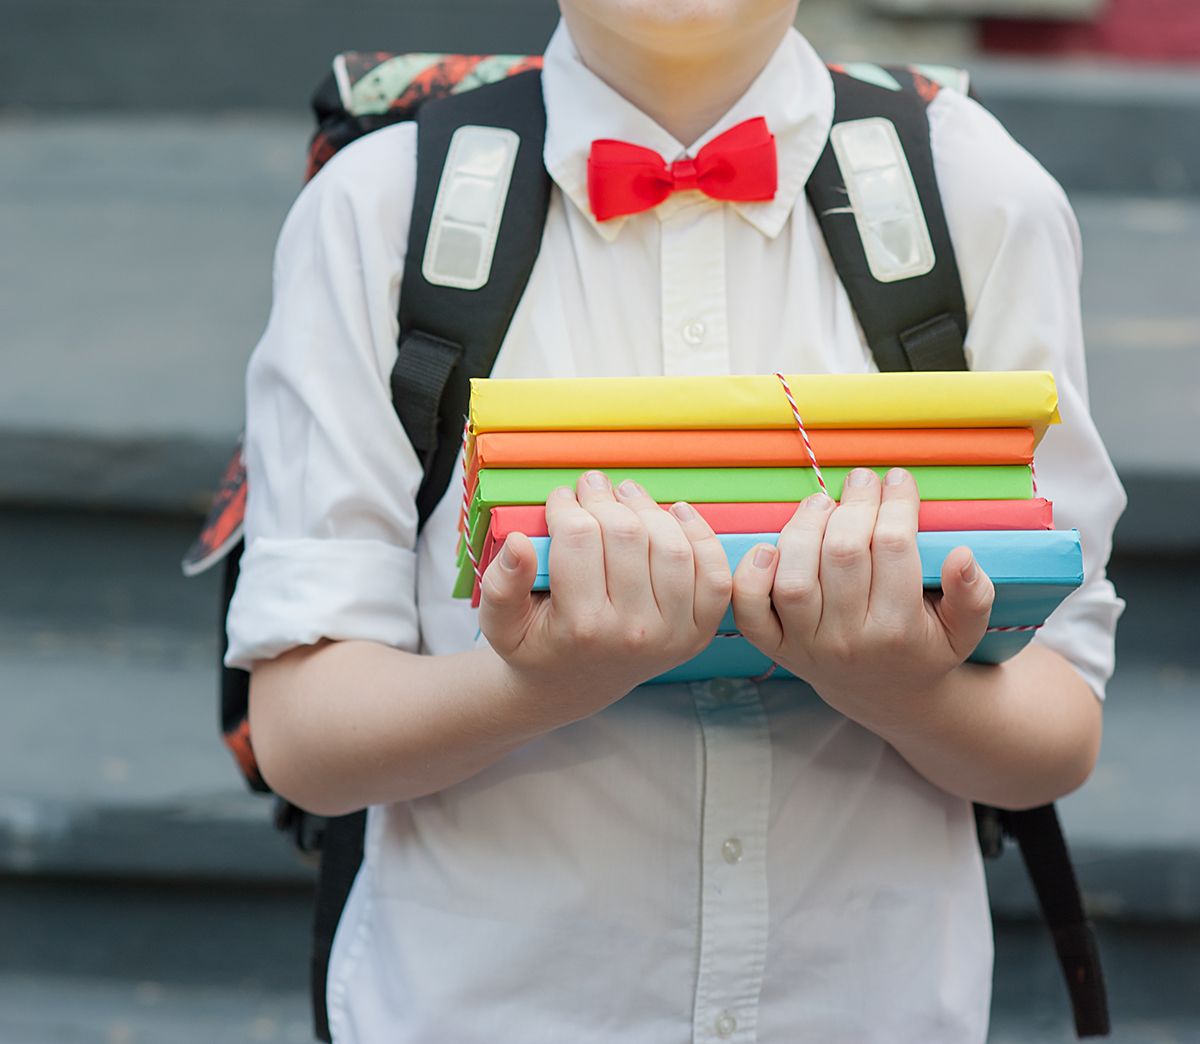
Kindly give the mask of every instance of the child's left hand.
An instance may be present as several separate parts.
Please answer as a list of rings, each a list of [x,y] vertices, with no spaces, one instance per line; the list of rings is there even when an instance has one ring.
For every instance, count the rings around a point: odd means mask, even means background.
[[[733,605],[737,626],[754,645],[780,665],[811,684],[824,701],[866,727],[878,729],[910,722],[948,674],[960,666],[985,634],[994,596],[994,586],[966,548],[957,548],[944,560],[941,595],[924,593],[917,544],[919,497],[913,477],[901,468],[891,470],[882,484],[873,471],[861,467],[848,476],[840,505],[820,493],[805,500],[781,533],[777,549],[763,544],[744,557],[733,577]]]

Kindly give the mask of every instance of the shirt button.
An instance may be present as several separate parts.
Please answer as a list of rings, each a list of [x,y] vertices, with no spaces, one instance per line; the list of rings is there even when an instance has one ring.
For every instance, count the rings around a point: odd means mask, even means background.
[[[683,328],[683,339],[690,345],[697,346],[703,342],[706,332],[706,327],[703,321],[697,320],[693,320],[685,324]]]
[[[741,861],[743,854],[743,848],[742,844],[738,838],[729,838],[722,845],[721,850],[722,856],[729,865],[735,865]]]
[[[714,1026],[717,1036],[722,1039],[726,1039],[732,1036],[737,1028],[737,1023],[735,1017],[728,1012],[723,1012],[716,1018]]]
[[[712,681],[710,691],[712,696],[716,702],[722,703],[731,699],[735,692],[735,684],[732,680],[725,678],[719,678]]]

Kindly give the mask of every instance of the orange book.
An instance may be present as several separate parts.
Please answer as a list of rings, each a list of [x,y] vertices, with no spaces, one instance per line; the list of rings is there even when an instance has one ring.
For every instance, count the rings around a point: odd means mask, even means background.
[[[638,467],[765,467],[807,465],[809,458],[798,430],[616,431],[563,432],[488,432],[475,436],[468,471],[468,489],[473,489],[479,468]],[[815,456],[822,466],[1010,465],[1031,463],[1036,439],[1030,428],[976,428],[972,429],[817,429],[808,431]]]

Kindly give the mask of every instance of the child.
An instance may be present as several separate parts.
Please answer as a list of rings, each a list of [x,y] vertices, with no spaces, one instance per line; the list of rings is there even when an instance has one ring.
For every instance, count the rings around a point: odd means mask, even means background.
[[[1079,248],[1075,222],[1059,186],[976,104],[945,91],[930,106],[934,159],[970,313],[968,356],[973,369],[1053,369],[1066,421],[1043,441],[1038,480],[1063,526],[1081,529],[1088,578],[1023,653],[999,668],[962,664],[986,624],[992,586],[964,549],[949,558],[940,603],[923,600],[915,551],[917,492],[907,472],[856,472],[840,505],[810,497],[772,550],[759,549],[731,576],[709,528],[685,503],[660,512],[638,487],[615,488],[597,471],[549,498],[555,594],[533,599],[531,545],[513,536],[486,575],[480,613],[451,598],[458,496],[452,488],[416,539],[419,463],[391,407],[389,385],[415,166],[412,124],[381,130],[342,151],[301,195],[280,236],[272,317],[248,373],[248,546],[229,620],[229,664],[252,667],[251,722],[259,764],[274,789],[320,815],[369,807],[365,858],[338,930],[326,993],[335,1042],[415,1042],[984,1041],[993,957],[988,908],[970,801],[1020,808],[1045,803],[1080,785],[1094,765],[1119,603],[1103,572],[1123,495],[1088,414],[1078,298]],[[830,130],[833,94],[828,71],[792,25],[796,0],[561,0],[563,20],[545,55],[546,165],[555,183],[540,255],[493,372],[500,377],[868,371],[872,361],[803,191]],[[589,207],[587,158],[593,139],[618,138],[675,158],[758,116],[774,135],[779,177],[769,200],[729,203],[686,190],[640,212],[599,220]],[[740,628],[772,658],[806,680],[639,687],[705,645],[731,596]]]

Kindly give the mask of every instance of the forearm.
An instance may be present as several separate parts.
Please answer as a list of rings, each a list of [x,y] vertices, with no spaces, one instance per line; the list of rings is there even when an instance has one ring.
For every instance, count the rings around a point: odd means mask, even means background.
[[[251,678],[250,725],[258,767],[271,787],[305,810],[330,815],[426,795],[467,779],[522,745],[557,728],[600,712],[643,682],[685,662],[707,645],[729,603],[730,576],[723,548],[702,516],[681,504],[664,513],[642,488],[626,482],[616,494],[603,474],[588,471],[572,489],[557,490],[546,503],[547,525],[556,538],[550,561],[556,577],[554,597],[532,593],[539,561],[529,538],[512,533],[482,579],[480,626],[489,646],[455,656],[420,656],[365,641],[323,642],[255,665]]]
[[[273,789],[299,806],[317,814],[340,815],[369,805],[405,800],[432,793],[470,777],[518,747],[560,725],[553,699],[541,699],[519,688],[504,661],[488,648],[450,656],[420,656],[372,642],[342,641],[295,649],[272,661],[258,664],[252,673],[250,708],[251,733],[260,770]]]
[[[937,690],[911,708],[899,708],[884,721],[862,722],[889,742],[925,778],[946,791],[979,803],[1010,809],[1035,807],[1053,801],[1083,784],[1092,770],[1099,750],[1102,722],[1101,703],[1073,667],[1057,653],[1033,643],[1011,660],[999,666],[964,664],[950,673]]]

